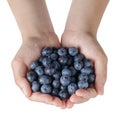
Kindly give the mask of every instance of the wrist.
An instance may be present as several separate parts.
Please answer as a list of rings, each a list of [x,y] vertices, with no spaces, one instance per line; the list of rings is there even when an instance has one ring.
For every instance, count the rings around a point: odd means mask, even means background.
[[[95,41],[96,39],[96,33],[91,32],[87,31],[81,31],[83,30],[79,31],[67,30],[66,29],[62,35],[62,38],[60,39],[65,40],[63,39],[68,40],[73,40],[71,39],[75,40],[76,38],[76,40],[81,38],[81,41],[83,38],[83,40],[87,37],[94,38]]]
[[[28,34],[22,34],[22,39],[23,41],[22,42],[32,41],[35,40],[39,41],[43,41],[46,40],[44,41],[58,40],[58,39],[57,35],[53,32],[49,32],[51,31],[47,32],[43,32]]]

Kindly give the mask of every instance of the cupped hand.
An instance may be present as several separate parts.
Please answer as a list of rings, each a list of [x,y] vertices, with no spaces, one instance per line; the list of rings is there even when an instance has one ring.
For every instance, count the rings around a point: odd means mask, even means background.
[[[44,94],[39,93],[41,92],[32,93],[30,86],[30,85],[26,79],[26,74],[29,70],[30,69],[29,67],[30,63],[38,58],[39,58],[41,49],[44,47],[59,47],[60,45],[60,44],[57,37],[55,36],[56,37],[51,37],[35,38],[35,37],[24,40],[23,41],[23,42],[15,57],[12,62],[12,66],[14,75],[15,81],[18,86],[23,92],[27,98],[33,101],[42,102],[49,104],[50,104],[64,108],[64,102],[62,102],[59,98],[55,97],[50,96],[52,95]]]
[[[97,96],[98,94],[103,95],[104,91],[104,85],[106,80],[107,72],[107,58],[103,50],[100,45],[97,41],[96,38],[91,35],[87,33],[77,33],[72,31],[68,31],[63,34],[61,42],[62,46],[67,47],[75,47],[79,48],[80,52],[84,54],[85,57],[93,61],[93,62],[95,69],[96,78],[95,82],[95,86],[92,87],[87,89],[87,90],[82,89],[78,89],[75,94],[73,94],[67,102],[67,106],[70,107],[74,105],[72,104],[76,104],[88,101],[91,98],[93,98]]]

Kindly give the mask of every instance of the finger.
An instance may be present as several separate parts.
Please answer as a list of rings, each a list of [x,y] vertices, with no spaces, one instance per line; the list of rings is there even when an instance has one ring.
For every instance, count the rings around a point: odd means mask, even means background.
[[[12,63],[12,67],[15,80],[15,82],[20,89],[22,90],[26,97],[29,97],[32,93],[31,88],[30,90],[30,85],[27,80],[26,81],[25,75],[27,71],[27,69],[25,65],[17,61],[13,61]]]
[[[88,99],[93,98],[97,96],[97,93],[95,89],[93,88],[88,88],[87,90],[81,89],[77,90],[76,93],[77,96],[82,97]]]
[[[47,103],[48,104],[52,104],[53,106],[53,97],[51,95],[45,94],[41,94],[40,92],[36,92],[32,94],[29,98],[29,99],[33,101]]]
[[[72,108],[74,105],[74,103],[69,100],[71,99],[68,99],[67,102],[67,108]]]
[[[90,100],[85,98],[75,95],[77,94],[73,94],[70,98],[70,101],[76,104],[82,103],[87,101]]]
[[[52,97],[51,95],[47,94],[43,94],[39,92],[35,92],[37,93],[33,93],[29,98],[30,100],[38,102],[42,102],[47,104],[54,105],[57,107],[62,107],[62,101],[60,99],[56,97]]]
[[[104,93],[104,86],[106,81],[107,73],[107,63],[106,59],[104,60],[98,59],[100,60],[96,60],[95,67],[95,72],[96,76],[95,87],[98,93],[98,94],[103,95]]]
[[[62,100],[62,104],[61,109],[65,109],[67,107],[66,100]]]

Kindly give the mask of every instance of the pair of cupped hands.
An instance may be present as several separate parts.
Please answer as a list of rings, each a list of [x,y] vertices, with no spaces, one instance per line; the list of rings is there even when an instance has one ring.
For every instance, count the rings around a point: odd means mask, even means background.
[[[21,46],[12,62],[12,67],[14,75],[15,81],[18,86],[23,92],[27,98],[33,101],[41,102],[49,104],[54,105],[61,108],[71,108],[76,104],[82,103],[87,101],[91,98],[93,98],[97,96],[99,93],[99,95],[103,95],[104,91],[104,85],[106,80],[107,68],[107,58],[103,50],[97,41],[95,37],[87,33],[79,33],[71,31],[64,32],[61,38],[61,43],[60,41],[55,33],[43,33],[36,37],[36,36],[29,37],[23,38],[23,41]],[[56,97],[50,96],[52,95],[45,94],[39,93],[41,92],[32,93],[30,86],[30,85],[26,79],[26,74],[30,69],[29,67],[30,63],[40,57],[40,55],[41,49],[44,47],[75,47],[79,48],[80,52],[84,54],[86,58],[92,60],[95,68],[96,79],[95,82],[95,86],[92,87],[85,90],[83,89],[79,89],[67,100],[65,100],[63,101]]]

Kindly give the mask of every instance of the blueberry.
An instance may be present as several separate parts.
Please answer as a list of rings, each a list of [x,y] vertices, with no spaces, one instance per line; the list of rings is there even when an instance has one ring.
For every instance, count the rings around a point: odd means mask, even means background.
[[[81,69],[81,73],[89,75],[90,74],[94,72],[93,68],[91,67],[85,67]]]
[[[40,76],[44,74],[44,70],[42,66],[39,66],[35,68],[35,72],[36,72],[38,76]]]
[[[69,76],[61,76],[60,81],[60,83],[64,86],[68,86],[69,85],[71,81],[71,77]]]
[[[85,67],[89,67],[93,65],[92,64],[91,60],[87,59],[84,60],[84,65]]]
[[[27,73],[27,80],[30,82],[32,82],[36,80],[37,78],[37,74],[33,71],[31,71]]]
[[[58,59],[61,64],[63,65],[67,64],[68,60],[67,56],[60,56]]]
[[[39,82],[35,81],[32,82],[32,87],[31,88],[33,92],[38,92],[40,90],[40,86]]]
[[[78,82],[78,88],[81,89],[87,89],[89,85],[87,81],[81,80]]]
[[[58,54],[56,53],[52,53],[50,56],[51,59],[53,60],[57,60],[58,58]]]
[[[49,56],[53,51],[53,49],[48,47],[46,47],[42,49],[42,52],[41,52],[43,56]]]
[[[75,68],[72,66],[70,66],[69,69],[71,70],[72,76],[75,76],[77,72]]]
[[[72,96],[73,92],[74,94],[77,89],[77,84],[75,83],[70,83],[68,86],[68,92],[70,96],[71,94]]]
[[[71,77],[71,82],[76,82],[78,80],[74,77]]]
[[[39,62],[38,61],[34,61],[30,64],[30,68],[33,69],[34,69],[39,66]]]
[[[51,77],[46,75],[43,75],[38,78],[40,84],[50,84],[52,81]]]
[[[67,54],[67,49],[63,48],[59,48],[58,51],[58,55],[61,56],[66,56]]]
[[[57,72],[59,71],[55,72],[53,75],[53,77],[55,80],[59,80],[61,76],[61,72]]]
[[[68,51],[69,55],[74,56],[78,54],[78,49],[74,47],[70,47],[69,49],[68,47]]]
[[[57,61],[53,61],[53,63],[52,63],[54,68],[57,70],[61,69],[61,66],[59,62]]]
[[[79,62],[83,60],[84,58],[85,57],[81,54],[78,54],[74,56],[74,60],[75,62]]]
[[[82,61],[76,62],[78,61],[74,62],[74,67],[75,69],[80,71],[81,70],[83,66],[83,62]]]
[[[52,91],[52,95],[54,96],[58,96],[59,92],[59,89],[54,88]]]
[[[43,84],[41,87],[41,92],[45,94],[50,94],[52,92],[52,88],[51,85],[48,84],[48,85]]]
[[[63,100],[67,99],[69,96],[69,94],[68,94],[67,90],[61,90],[59,93],[59,97]]]
[[[42,60],[43,67],[44,65],[45,67],[49,65],[52,61],[49,57],[44,57]]]
[[[61,90],[67,90],[67,86],[62,86],[61,84],[60,89]]]
[[[52,84],[54,88],[60,88],[60,81],[58,80],[53,80]]]
[[[62,65],[62,69],[69,69],[69,66],[67,65]]]
[[[88,81],[88,75],[86,74],[79,74],[78,76],[78,80],[81,81]]]
[[[72,74],[71,70],[66,68],[62,69],[62,75],[65,76],[71,76]]]
[[[54,74],[56,71],[56,70],[52,64],[48,65],[47,68],[46,66],[44,70],[45,74],[50,76]]]
[[[95,80],[95,75],[94,74],[90,74],[88,78],[88,82],[91,83],[93,83]]]
[[[68,58],[67,65],[72,65],[74,61],[73,57],[69,55],[66,57]]]

